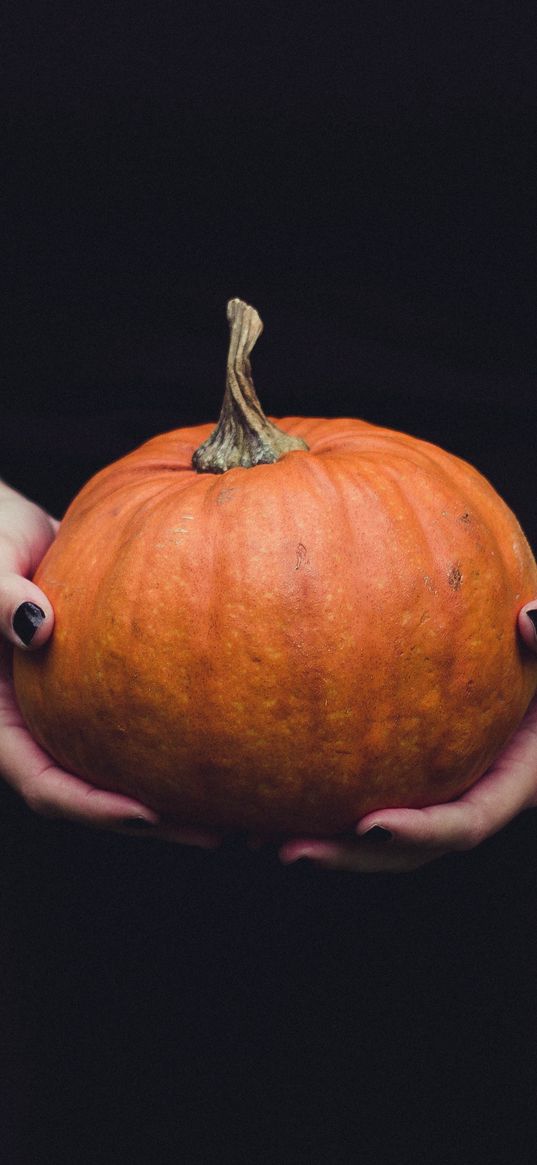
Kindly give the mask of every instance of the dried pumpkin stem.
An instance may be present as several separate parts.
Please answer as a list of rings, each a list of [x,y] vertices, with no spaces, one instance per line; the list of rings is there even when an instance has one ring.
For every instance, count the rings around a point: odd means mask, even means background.
[[[214,431],[193,455],[193,466],[199,472],[221,473],[238,466],[247,468],[263,463],[273,463],[289,452],[295,450],[307,450],[308,446],[301,438],[285,433],[265,416],[255,390],[251,373],[250,354],[264,327],[256,309],[235,297],[227,304],[227,316],[230,323],[230,340],[227,361],[226,389],[219,421]]]

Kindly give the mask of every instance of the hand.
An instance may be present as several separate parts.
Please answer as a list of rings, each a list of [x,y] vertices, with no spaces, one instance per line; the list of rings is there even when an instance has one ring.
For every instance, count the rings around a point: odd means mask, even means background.
[[[4,637],[0,642],[0,773],[32,810],[47,817],[64,818],[91,826],[210,848],[219,844],[219,837],[211,832],[175,826],[160,820],[156,813],[133,798],[104,791],[61,769],[48,754],[41,749],[27,730],[17,705],[11,679],[9,642],[30,651],[42,647],[53,631],[54,613],[46,595],[29,579],[55,536],[59,523],[30,501],[0,482],[0,632]]]
[[[312,839],[289,839],[280,850],[280,859],[287,864],[306,856],[320,867],[357,872],[400,872],[413,870],[450,852],[472,849],[505,826],[522,811],[537,807],[537,697],[534,698],[520,727],[488,771],[471,789],[454,802],[417,809],[392,808],[372,813],[361,819],[356,826],[357,840]],[[519,632],[526,645],[537,654],[537,631],[527,612],[531,611],[537,619],[537,600],[532,600],[519,614]]]

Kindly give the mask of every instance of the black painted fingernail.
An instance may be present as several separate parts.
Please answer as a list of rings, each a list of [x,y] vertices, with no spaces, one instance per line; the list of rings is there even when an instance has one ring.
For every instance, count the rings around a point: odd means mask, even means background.
[[[138,817],[135,816],[131,817],[127,817],[119,820],[119,825],[126,828],[141,830],[147,830],[155,828],[156,823],[148,819],[141,816]]]
[[[365,832],[362,837],[376,843],[387,843],[393,839],[393,835],[390,831],[383,827],[376,825]]]
[[[533,624],[536,635],[537,635],[537,609],[526,610],[526,614]]]
[[[34,637],[35,633],[46,617],[44,611],[38,606],[31,602],[24,602],[16,609],[12,622],[13,628],[19,638],[25,646],[29,645]]]

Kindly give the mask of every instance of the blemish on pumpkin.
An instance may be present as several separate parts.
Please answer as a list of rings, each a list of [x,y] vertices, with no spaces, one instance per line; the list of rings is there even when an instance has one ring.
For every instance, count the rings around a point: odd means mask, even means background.
[[[297,559],[296,563],[295,570],[298,570],[308,563],[308,559],[307,550],[303,543],[299,543],[297,547]]]
[[[226,487],[221,490],[218,494],[216,500],[218,505],[226,504],[236,492],[236,487]]]
[[[461,515],[460,514],[459,520],[460,522],[466,524],[470,524],[471,520],[471,518],[470,513],[466,512]]]
[[[451,588],[455,590],[460,589],[462,582],[462,574],[459,567],[456,563],[451,568],[448,574],[448,583]]]

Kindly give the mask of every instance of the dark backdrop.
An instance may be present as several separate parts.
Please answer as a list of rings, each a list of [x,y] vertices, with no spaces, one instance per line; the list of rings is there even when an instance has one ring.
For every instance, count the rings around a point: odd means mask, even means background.
[[[256,386],[268,412],[358,416],[430,438],[478,464],[517,512],[533,544],[537,545],[534,457],[537,417],[535,299],[535,21],[531,5],[386,3],[196,4],[35,5],[21,0],[7,16],[3,36],[7,196],[2,267],[6,281],[0,463],[2,476],[59,514],[89,474],[161,429],[217,418],[227,345],[226,300],[235,294],[256,304],[266,324],[255,353]],[[303,864],[283,871],[272,853],[251,855],[234,839],[213,857],[36,820],[6,792],[3,819],[7,1125],[17,1163],[64,1162],[77,1153],[94,1162],[308,1162],[533,1161],[535,1144],[535,822],[528,814],[472,855],[453,856],[405,878],[320,875]]]

